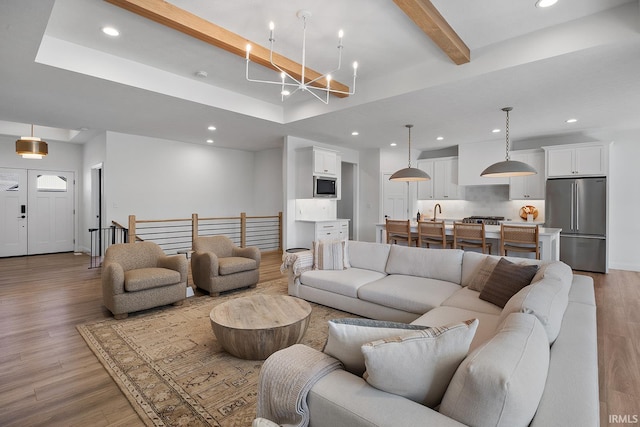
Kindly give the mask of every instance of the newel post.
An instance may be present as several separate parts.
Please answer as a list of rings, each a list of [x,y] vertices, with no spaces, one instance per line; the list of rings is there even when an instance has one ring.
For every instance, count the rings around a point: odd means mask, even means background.
[[[199,227],[198,220],[198,214],[193,212],[192,217],[192,250],[193,248],[193,244],[194,240],[198,237],[198,231]]]
[[[129,215],[128,220],[128,231],[129,229],[127,243],[135,243],[136,239],[136,222],[135,215]]]

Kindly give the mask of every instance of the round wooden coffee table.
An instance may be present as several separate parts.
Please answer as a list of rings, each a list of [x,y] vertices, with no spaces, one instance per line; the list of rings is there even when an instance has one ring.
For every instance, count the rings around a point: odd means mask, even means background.
[[[239,358],[251,360],[263,360],[273,353],[279,350],[300,342],[308,326],[312,307],[304,300],[290,296],[278,295],[255,295],[235,299],[219,304],[210,311],[210,319],[214,334],[224,349],[229,353]]]

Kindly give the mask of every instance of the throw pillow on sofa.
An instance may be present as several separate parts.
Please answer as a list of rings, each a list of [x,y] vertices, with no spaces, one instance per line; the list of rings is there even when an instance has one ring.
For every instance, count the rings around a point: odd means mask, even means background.
[[[536,411],[543,393],[548,373],[550,352],[546,334],[542,326],[535,316],[522,313],[511,313],[499,327],[492,338],[470,353],[457,369],[443,397],[439,412],[464,424],[479,427],[524,427],[529,425]]]
[[[348,256],[348,240],[333,240],[321,240],[313,242],[314,263],[312,268],[322,270],[341,270],[346,268],[350,268]]]
[[[530,284],[538,269],[538,265],[525,265],[515,264],[501,257],[479,295],[479,298],[494,304],[500,307],[504,307],[511,297],[524,287]]]
[[[480,292],[482,291],[485,285],[489,279],[498,262],[501,259],[496,257],[487,256],[478,266],[467,284],[468,289],[474,290]]]
[[[342,318],[328,321],[328,337],[323,352],[341,361],[347,371],[361,377],[365,370],[365,366],[364,357],[361,350],[363,344],[385,338],[406,334],[412,331],[419,330],[427,328],[427,326],[416,325],[394,322],[355,318]]]
[[[461,323],[439,327],[432,327],[400,336],[392,337],[368,343],[361,347],[365,359],[366,371],[364,375],[365,380],[372,386],[383,391],[404,397],[432,408],[439,404],[453,375],[461,362],[466,356],[479,322],[476,318]]]

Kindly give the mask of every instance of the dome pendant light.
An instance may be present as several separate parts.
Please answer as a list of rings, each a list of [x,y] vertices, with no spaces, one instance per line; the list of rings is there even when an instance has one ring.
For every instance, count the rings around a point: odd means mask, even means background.
[[[426,181],[432,179],[428,174],[420,169],[411,167],[411,129],[413,126],[412,124],[408,124],[404,126],[407,127],[409,131],[409,156],[408,167],[397,171],[388,179],[391,181],[398,181],[407,182]]]
[[[16,153],[24,158],[29,159],[40,159],[48,154],[48,144],[44,141],[37,137],[33,137],[33,129],[34,127],[32,123],[31,128],[31,137],[22,137],[16,141]]]
[[[506,136],[506,160],[494,164],[486,168],[481,174],[482,177],[510,177],[525,176],[537,174],[537,171],[529,165],[520,161],[510,160],[509,141],[509,113],[512,109],[512,107],[506,107],[501,110],[506,112],[506,126],[505,130]]]

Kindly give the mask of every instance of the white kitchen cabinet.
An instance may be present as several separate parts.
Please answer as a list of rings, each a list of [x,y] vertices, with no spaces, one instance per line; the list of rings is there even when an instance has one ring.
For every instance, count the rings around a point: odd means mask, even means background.
[[[313,155],[314,175],[325,176],[330,176],[332,177],[337,176],[338,170],[338,153],[334,151],[315,147],[313,147],[312,153]]]
[[[319,176],[332,178],[336,178],[336,182],[337,196],[334,200],[339,200],[341,195],[341,185],[340,181],[341,175],[341,159],[339,152],[314,146],[300,148],[296,150],[296,170],[297,174],[296,187],[296,199],[310,199],[314,197],[314,176]]]
[[[524,150],[520,151],[513,151],[509,154],[512,160],[520,161],[530,165],[537,170],[538,174],[527,176],[510,178],[509,197],[511,200],[522,199],[544,199],[545,195],[545,155],[543,151],[539,150]]]
[[[431,180],[424,182],[418,182],[418,200],[453,200],[461,198],[461,190],[458,184],[458,157],[447,157],[445,158],[424,159],[418,161],[417,166],[426,172],[431,176]]]
[[[349,231],[348,220],[337,220],[333,221],[319,221],[315,223],[314,241],[325,240],[344,239],[348,239],[349,235]]]
[[[434,197],[434,159],[424,159],[417,161],[417,167],[427,173],[431,178],[430,180],[426,181],[421,181],[417,182],[417,200],[432,200]]]
[[[608,173],[608,145],[599,143],[597,144],[579,144],[563,145],[543,147],[546,154],[546,167],[547,177],[565,177],[588,176],[606,176]]]

